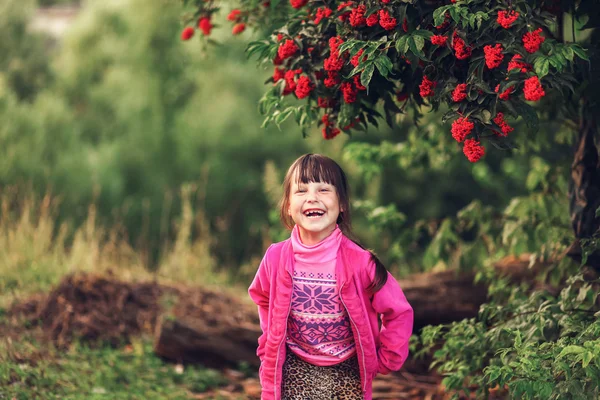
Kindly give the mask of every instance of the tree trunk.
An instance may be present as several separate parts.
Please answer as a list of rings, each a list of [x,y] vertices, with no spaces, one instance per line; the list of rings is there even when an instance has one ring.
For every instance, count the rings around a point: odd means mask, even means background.
[[[579,132],[574,151],[574,158],[571,168],[570,185],[569,189],[571,221],[575,236],[575,240],[566,254],[578,262],[582,261],[581,239],[590,239],[600,231],[600,218],[595,217],[596,211],[600,205],[600,166],[598,152],[598,116],[600,112],[600,58],[599,31],[595,30],[592,34],[588,48],[590,59],[589,64],[581,63],[578,68],[579,74],[578,78],[580,82],[587,81],[584,91],[578,95],[582,98],[578,118]],[[600,271],[600,250],[588,256],[586,265],[595,271],[596,276]]]
[[[585,106],[582,119],[581,117],[578,139],[576,144],[574,160],[571,167],[570,196],[570,209],[572,225],[576,239],[568,251],[568,255],[579,263],[582,259],[582,250],[580,240],[592,238],[599,231],[600,223],[600,218],[596,217],[596,211],[600,206],[600,167],[597,144],[598,133],[597,118],[594,112],[590,112]],[[600,252],[596,251],[588,257],[586,264],[600,273]]]

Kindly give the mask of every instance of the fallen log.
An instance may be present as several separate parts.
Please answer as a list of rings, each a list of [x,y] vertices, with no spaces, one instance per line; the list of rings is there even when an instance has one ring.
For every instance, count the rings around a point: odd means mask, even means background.
[[[170,318],[162,318],[157,325],[155,336],[155,352],[160,356],[180,362],[199,362],[216,367],[234,365],[242,361],[256,367],[259,363],[255,353],[260,332],[256,309],[236,302],[220,294],[217,300],[232,303],[227,305],[217,305],[207,292],[191,292],[180,297],[183,302],[174,307],[176,315]],[[454,270],[416,274],[399,281],[402,288],[415,313],[415,331],[427,325],[442,324],[477,316],[480,305],[486,301],[486,285],[474,284],[474,272],[458,273]],[[530,268],[528,256],[506,258],[495,265],[495,269],[502,274],[510,276],[516,281],[531,280],[542,264]]]
[[[154,351],[159,356],[180,362],[200,363],[209,367],[220,368],[226,366],[237,367],[241,361],[257,368],[260,364],[256,354],[257,340],[261,332],[258,324],[242,326],[207,326],[201,318],[186,318],[172,319],[162,318],[157,325],[155,340]]]
[[[256,355],[257,340],[261,333],[258,317],[255,307],[244,304],[225,294],[211,292],[204,289],[188,289],[180,294],[178,303],[172,309],[173,316],[168,313],[161,316],[155,328],[154,345],[154,351],[159,356],[179,362],[201,363],[207,366],[218,368],[225,367],[237,367],[241,361],[255,367],[259,367],[259,361]]]
[[[435,272],[412,275],[407,279],[399,280],[400,285],[407,299],[414,311],[414,327],[415,331],[427,325],[433,325],[444,324],[476,316],[480,305],[486,301],[487,288],[483,284],[474,285],[474,273],[458,273],[454,271]]]

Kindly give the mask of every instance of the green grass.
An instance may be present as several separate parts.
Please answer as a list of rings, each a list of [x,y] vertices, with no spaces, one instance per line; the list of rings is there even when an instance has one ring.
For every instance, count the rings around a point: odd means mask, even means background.
[[[9,311],[13,305],[27,300],[31,295],[49,292],[65,275],[77,272],[110,273],[116,279],[129,282],[140,281],[156,281],[162,284],[184,284],[210,287],[243,299],[247,297],[245,290],[231,286],[229,276],[213,271],[214,261],[208,250],[207,234],[196,240],[191,239],[191,225],[204,223],[191,213],[189,198],[184,196],[182,207],[185,211],[175,240],[167,244],[157,272],[153,272],[144,261],[144,255],[111,230],[102,228],[96,221],[94,206],[90,206],[87,222],[80,226],[56,226],[56,202],[49,196],[37,200],[34,196],[21,196],[17,191],[3,191],[0,198],[0,400],[105,399],[175,399],[208,398],[193,395],[203,393],[228,383],[220,372],[197,365],[181,367],[158,358],[152,351],[152,338],[148,336],[133,338],[131,344],[117,348],[75,342],[66,349],[58,349],[43,339],[41,329],[24,320],[10,320]],[[168,297],[160,300],[167,303],[174,301]],[[223,399],[215,394],[214,399]]]
[[[192,399],[194,393],[201,393],[225,384],[226,380],[220,372],[199,366],[186,366],[181,370],[174,364],[167,363],[155,356],[152,350],[151,338],[147,337],[136,339],[131,345],[120,348],[103,347],[93,348],[85,344],[75,343],[65,350],[58,350],[37,339],[31,330],[20,334],[17,341],[6,338],[0,339],[0,399],[30,400],[35,399],[133,399]]]
[[[78,272],[110,273],[117,279],[130,282],[137,281],[156,281],[162,284],[179,284],[202,286],[219,290],[248,302],[247,287],[236,282],[224,271],[216,271],[214,259],[209,251],[210,244],[207,224],[202,215],[193,213],[188,192],[184,193],[182,201],[183,215],[174,239],[165,243],[159,265],[152,267],[147,264],[144,250],[133,248],[119,233],[117,229],[105,228],[98,223],[94,205],[89,207],[87,220],[80,226],[56,225],[56,213],[57,201],[49,196],[39,199],[32,195],[22,194],[17,191],[0,192],[0,308],[8,309],[12,304],[24,301],[31,295],[48,292],[67,275]],[[201,226],[205,233],[192,240],[192,226]]]

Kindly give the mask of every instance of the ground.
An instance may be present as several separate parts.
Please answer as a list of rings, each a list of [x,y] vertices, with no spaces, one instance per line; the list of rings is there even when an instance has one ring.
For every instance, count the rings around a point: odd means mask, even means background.
[[[15,304],[0,315],[0,399],[80,399],[111,398],[120,399],[260,399],[260,386],[256,376],[256,369],[242,361],[233,366],[224,359],[221,365],[214,358],[210,368],[198,363],[190,363],[158,357],[154,351],[157,339],[157,319],[195,315],[210,326],[257,324],[255,311],[226,294],[197,288],[166,286],[155,282],[139,283],[126,283],[109,276],[78,274],[67,277],[52,291]],[[373,385],[375,399],[449,399],[440,383],[442,378],[428,371],[426,363],[410,359],[401,372],[376,378]]]

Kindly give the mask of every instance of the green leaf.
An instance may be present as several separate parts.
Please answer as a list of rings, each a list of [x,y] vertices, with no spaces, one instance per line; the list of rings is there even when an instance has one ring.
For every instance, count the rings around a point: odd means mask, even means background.
[[[567,60],[572,62],[574,57],[574,52],[572,48],[565,46],[561,49],[563,55]]]
[[[570,46],[570,47],[576,55],[580,58],[584,60],[589,61],[589,59],[587,55],[587,52],[580,46],[576,44],[574,44]]]
[[[408,52],[409,48],[408,39],[411,36],[407,35],[402,35],[396,42],[396,49],[400,54],[404,55]]]
[[[488,373],[488,378],[490,382],[490,383],[496,381],[500,376],[501,372],[499,368],[492,368],[494,369],[489,368],[488,369],[486,372],[487,375]]]
[[[420,58],[424,57],[422,50],[418,48],[415,39],[416,38],[412,36],[411,35],[408,39],[409,48],[414,55]],[[424,45],[424,39],[420,37],[415,37],[417,38],[421,40]]]
[[[420,29],[413,32],[414,37],[415,36],[419,36],[424,38],[425,39],[430,39],[432,35],[433,37],[433,32],[424,29]]]
[[[475,29],[476,14],[471,14],[469,17],[469,24],[471,28],[471,29]]]
[[[459,115],[456,111],[452,110],[450,110],[445,113],[442,118],[442,123],[445,123],[449,120]],[[600,211],[600,208],[599,209]]]
[[[515,343],[515,348],[518,348],[522,346],[522,338],[521,331],[515,330],[517,331],[514,331],[515,336],[515,340],[514,345]]]
[[[578,354],[583,353],[585,349],[583,347],[575,345],[569,345],[565,347],[564,347],[560,354],[557,356],[557,360],[567,355],[572,354]]]
[[[448,9],[452,7],[452,5],[448,5],[436,9],[433,14],[434,20],[434,25],[437,26],[441,25],[444,22],[445,18],[445,13]]]
[[[472,60],[469,64],[469,68],[467,74],[470,77],[476,74],[479,75],[483,69],[484,61],[484,59],[480,59],[474,61]]]
[[[382,56],[377,57],[374,62],[376,66],[380,73],[383,77],[387,77],[387,76],[391,71],[393,67],[391,60],[385,55],[380,55]]]
[[[276,124],[279,125],[285,121],[294,111],[294,107],[289,107],[280,113],[277,110],[274,114]]]
[[[425,43],[425,39],[422,36],[418,35],[413,35],[412,38],[413,39],[417,49],[420,53],[421,52],[423,48]]]
[[[359,63],[346,77],[347,79],[364,70],[365,64],[361,64]],[[371,63],[373,61],[367,61],[367,63]]]
[[[371,81],[374,70],[375,67],[373,63],[369,63],[365,68],[361,75],[361,84],[366,87],[368,87],[370,82]]]
[[[536,132],[539,128],[539,119],[536,111],[533,107],[526,103],[522,101],[512,103],[517,111],[522,117],[525,121],[528,127],[532,132]]]
[[[456,7],[453,7],[449,9],[452,19],[458,24],[460,21],[460,15]]]
[[[552,56],[548,58],[549,63],[558,71],[562,71],[563,67],[563,63],[561,62],[560,58],[555,56]]]
[[[362,48],[366,46],[366,42],[352,40],[348,40],[348,41],[343,43],[339,48],[339,52],[340,54],[350,49],[352,54],[354,54],[360,50]]]
[[[247,58],[249,58],[253,55],[259,52],[262,53],[266,50],[268,51],[271,44],[270,42],[266,40],[261,40],[263,41],[255,41],[248,44],[246,51]]]
[[[536,73],[540,79],[547,75],[549,70],[549,61],[548,57],[542,56],[536,59],[534,63],[534,68]]]
[[[491,119],[491,113],[489,110],[485,109],[483,109],[481,113],[482,117],[482,121],[487,124],[490,123]]]
[[[376,127],[378,127],[379,126],[377,120],[370,114],[366,114],[367,118],[370,123]],[[367,85],[362,85],[365,86]]]
[[[406,17],[406,13],[408,5],[406,4],[404,4],[399,7],[398,8],[398,21],[404,21],[404,20]]]
[[[487,137],[487,140],[496,148],[500,150],[507,150],[514,149],[518,148],[516,144],[514,142],[507,138],[501,138],[495,135]]]

